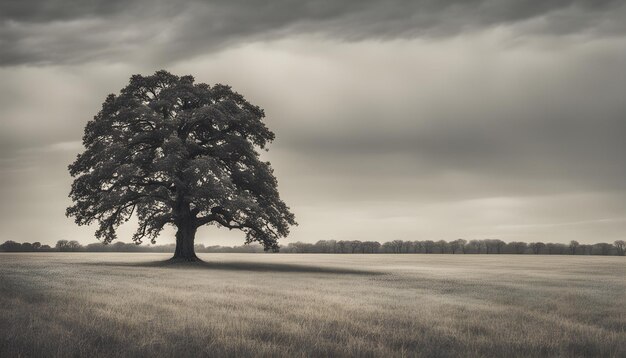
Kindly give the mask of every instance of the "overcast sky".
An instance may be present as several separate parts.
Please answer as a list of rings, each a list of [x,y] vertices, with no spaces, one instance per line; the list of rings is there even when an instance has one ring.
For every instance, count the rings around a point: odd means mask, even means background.
[[[273,163],[281,194],[301,224],[282,243],[325,239],[402,240],[499,238],[506,241],[607,242],[626,238],[626,3],[622,1],[517,0],[267,1],[203,1],[5,0],[0,3],[0,240],[55,242],[61,238],[93,243],[95,227],[78,227],[64,216],[71,180],[66,167],[81,150],[83,127],[98,111],[107,94],[120,91],[133,73],[148,75],[162,68],[179,75],[192,74],[199,82],[228,84],[266,112],[268,125],[278,136],[265,156]],[[201,229],[196,240],[205,244],[238,245],[244,241],[241,233]],[[120,230],[120,240],[129,242],[133,227],[129,224]],[[157,243],[173,243],[173,230],[164,232]]]

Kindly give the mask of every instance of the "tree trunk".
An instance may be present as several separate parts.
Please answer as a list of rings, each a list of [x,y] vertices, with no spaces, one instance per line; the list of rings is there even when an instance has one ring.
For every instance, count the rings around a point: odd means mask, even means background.
[[[176,236],[176,247],[174,255],[172,260],[181,261],[201,261],[196,255],[194,245],[195,234],[197,229],[195,225],[192,221],[183,221],[177,225],[178,229]]]

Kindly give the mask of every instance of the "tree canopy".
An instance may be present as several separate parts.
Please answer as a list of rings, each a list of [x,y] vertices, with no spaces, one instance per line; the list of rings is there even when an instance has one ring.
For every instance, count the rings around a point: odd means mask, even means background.
[[[294,215],[280,198],[275,177],[269,162],[262,161],[259,154],[275,137],[263,122],[264,111],[246,100],[228,86],[219,84],[212,86],[195,82],[192,76],[176,76],[165,71],[159,71],[150,76],[132,75],[129,83],[118,95],[110,94],[105,100],[99,113],[86,125],[83,139],[84,151],[68,169],[74,178],[70,194],[73,204],[66,211],[80,226],[98,222],[96,237],[107,243],[116,239],[116,228],[135,214],[140,224],[131,239],[138,243],[145,239],[154,241],[167,224],[178,228],[175,257],[194,259],[193,242],[197,228],[203,225],[213,225],[244,231],[246,243],[259,242],[267,250],[278,250],[278,239],[288,235],[290,226],[296,224]]]

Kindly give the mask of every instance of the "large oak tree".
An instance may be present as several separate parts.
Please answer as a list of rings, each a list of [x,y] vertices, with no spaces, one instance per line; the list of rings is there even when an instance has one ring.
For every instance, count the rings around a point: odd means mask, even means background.
[[[174,259],[195,261],[194,240],[197,229],[204,224],[243,230],[247,243],[260,242],[266,250],[278,250],[278,239],[288,235],[290,225],[296,225],[294,216],[279,196],[276,179],[270,164],[259,159],[259,151],[275,138],[263,122],[264,112],[227,86],[219,84],[212,87],[203,83],[195,83],[192,76],[175,76],[163,70],[151,76],[134,75],[118,95],[111,94],[106,99],[100,112],[86,125],[83,143],[86,149],[68,169],[74,178],[70,195],[74,204],[67,209],[67,215],[73,217],[79,226],[98,222],[96,237],[107,243],[116,239],[116,228],[136,214],[139,222],[138,228],[132,238],[137,244],[148,238],[153,242],[167,224],[177,227]]]

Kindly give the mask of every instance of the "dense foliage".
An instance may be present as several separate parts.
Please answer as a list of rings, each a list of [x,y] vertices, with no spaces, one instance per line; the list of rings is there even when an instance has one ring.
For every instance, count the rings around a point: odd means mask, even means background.
[[[139,227],[131,239],[138,244],[147,238],[153,243],[166,225],[175,225],[178,230],[175,256],[194,259],[193,242],[197,228],[203,225],[214,225],[244,231],[247,243],[258,242],[267,250],[278,250],[277,240],[288,235],[290,226],[295,224],[294,216],[279,196],[277,182],[269,163],[260,160],[259,151],[274,139],[274,134],[263,124],[264,112],[224,85],[195,84],[192,76],[178,77],[163,70],[151,76],[134,75],[119,95],[112,94],[107,97],[100,112],[86,125],[83,143],[86,149],[68,169],[75,179],[70,194],[74,204],[66,211],[80,226],[98,222],[96,237],[107,243],[116,239],[116,228],[134,215],[139,219]]]

